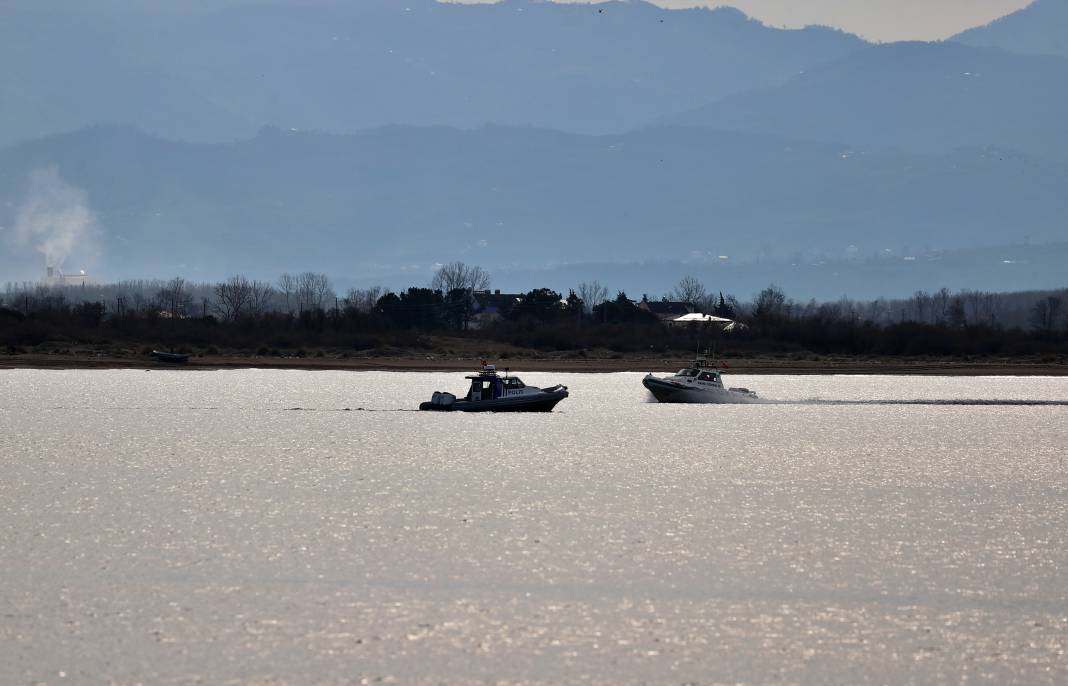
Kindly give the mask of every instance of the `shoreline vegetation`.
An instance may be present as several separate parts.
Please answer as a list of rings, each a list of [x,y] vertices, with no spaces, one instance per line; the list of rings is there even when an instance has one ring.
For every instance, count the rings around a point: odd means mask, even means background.
[[[301,354],[261,355],[238,351],[210,353],[192,353],[187,364],[161,363],[142,350],[87,348],[67,348],[55,351],[0,354],[0,369],[129,369],[209,371],[240,369],[279,369],[315,371],[469,372],[476,369],[481,359],[518,372],[556,372],[565,373],[672,372],[689,364],[693,357],[674,351],[669,354],[589,352],[584,355],[576,353],[546,353],[534,350],[511,350],[502,358],[490,349],[438,354],[415,350],[391,350],[357,354],[328,349],[321,349]],[[814,375],[823,374],[868,375],[997,376],[1068,376],[1068,355],[1019,357],[973,356],[967,358],[930,356],[904,357],[853,355],[781,354],[738,357],[727,353],[719,358],[728,365],[726,373],[752,375],[781,374]]]
[[[482,359],[518,371],[589,372],[671,372],[688,365],[699,351],[729,364],[729,372],[744,374],[850,374],[1049,375],[1068,376],[1068,329],[1062,306],[1068,299],[1068,290],[996,294],[976,292],[919,292],[905,300],[797,302],[772,285],[744,304],[733,296],[709,291],[693,277],[684,277],[669,295],[633,300],[620,290],[614,298],[597,282],[580,284],[566,295],[546,288],[511,294],[490,290],[486,271],[457,262],[439,268],[430,287],[412,287],[396,293],[382,288],[352,290],[342,299],[324,274],[281,275],[277,287],[238,276],[214,285],[186,283],[180,276],[168,282],[128,282],[106,285],[37,284],[9,285],[0,304],[0,368],[52,368],[217,369],[258,368],[326,370],[471,371]],[[182,365],[153,358],[153,350],[189,356]]]

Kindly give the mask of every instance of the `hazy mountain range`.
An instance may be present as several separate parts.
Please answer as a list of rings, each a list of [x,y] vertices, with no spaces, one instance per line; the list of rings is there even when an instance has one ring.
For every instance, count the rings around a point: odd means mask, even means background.
[[[782,135],[795,138],[846,143],[866,149],[897,147],[919,152],[947,151],[962,146],[992,145],[1068,161],[1068,58],[1020,55],[991,48],[977,48],[951,43],[897,43],[866,48],[798,75],[785,84],[728,97],[685,114],[667,118],[668,123]]]
[[[844,55],[864,44],[859,38],[821,27],[792,31],[769,28],[731,9],[670,11],[642,2],[614,2],[593,6],[512,0],[490,5],[443,4],[432,0],[293,1],[183,4],[9,0],[0,5],[0,63],[18,68],[0,70],[0,92],[5,95],[0,145],[95,124],[127,123],[175,139],[218,141],[252,135],[262,126],[348,132],[389,124],[480,126],[486,123],[519,124],[587,133],[620,132],[731,93],[781,83],[810,66]]]
[[[491,127],[468,131],[446,128],[391,127],[346,136],[269,130],[238,144],[193,144],[164,141],[127,128],[96,128],[21,145],[0,153],[0,204],[8,208],[2,224],[11,225],[21,198],[29,196],[28,172],[53,165],[62,171],[64,182],[86,190],[99,224],[100,269],[107,272],[219,274],[235,270],[267,275],[294,268],[317,268],[336,275],[394,274],[407,268],[426,274],[432,262],[453,257],[491,266],[529,267],[563,262],[751,258],[900,254],[903,249],[956,248],[1014,242],[1024,233],[1034,242],[1062,240],[1068,208],[1068,167],[997,148],[968,148],[930,156],[900,152],[857,153],[844,146],[712,130],[665,128],[608,136],[590,136],[516,127]]]
[[[506,273],[581,273],[583,264],[669,263],[697,271],[745,263],[750,274],[775,277],[775,265],[813,265],[805,287],[816,293],[820,265],[950,254],[976,259],[973,280],[947,286],[998,288],[1005,270],[984,267],[999,246],[1068,242],[1068,60],[1034,37],[1068,35],[1063,0],[1048,0],[949,42],[873,45],[831,29],[781,30],[764,26],[733,10],[664,10],[642,2],[569,5],[511,0],[494,5],[445,5],[428,0],[198,1],[180,5],[103,0],[91,6],[57,0],[9,0],[0,8],[1,96],[4,114],[0,148],[0,278],[32,278],[43,268],[41,243],[107,278],[174,275],[214,279],[239,270],[266,279],[283,270],[317,269],[349,281],[425,282],[433,263],[461,258]],[[40,223],[84,210],[96,220],[73,233],[50,237]],[[1063,286],[1045,267],[1016,275],[1013,287]],[[65,213],[48,208],[55,197],[86,205]],[[862,279],[835,283],[828,288],[867,287]]]
[[[1041,54],[1068,57],[1068,0],[1038,0],[1027,7],[982,27],[978,27],[959,34],[950,40],[978,47],[994,47],[1027,54]]]

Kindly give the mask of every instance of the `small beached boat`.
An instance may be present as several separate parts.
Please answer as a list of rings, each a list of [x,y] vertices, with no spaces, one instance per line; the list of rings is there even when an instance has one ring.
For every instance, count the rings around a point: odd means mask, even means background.
[[[157,361],[175,364],[182,364],[187,363],[190,355],[180,353],[157,351],[153,350],[151,356],[159,360]]]
[[[651,392],[658,402],[667,403],[747,404],[763,402],[755,393],[745,388],[729,388],[724,385],[721,369],[717,363],[705,358],[698,358],[688,367],[681,370],[672,377],[657,377],[650,374],[643,378],[643,385]]]
[[[472,382],[466,396],[459,398],[448,392],[435,392],[431,400],[420,404],[419,410],[479,412],[550,412],[562,400],[568,396],[567,386],[559,385],[544,389],[526,385],[517,377],[509,375],[506,368],[504,376],[498,374],[494,365],[484,363],[478,374],[464,377]]]

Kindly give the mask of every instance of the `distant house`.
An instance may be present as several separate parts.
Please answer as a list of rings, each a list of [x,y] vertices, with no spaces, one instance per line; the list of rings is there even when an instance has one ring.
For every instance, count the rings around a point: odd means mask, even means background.
[[[687,303],[663,300],[659,301],[650,301],[644,294],[642,300],[638,303],[638,307],[654,315],[663,322],[669,322],[679,317],[694,313],[695,308],[691,305]]]
[[[475,329],[483,327],[499,319],[516,304],[522,301],[524,294],[501,293],[499,289],[493,291],[485,290],[472,292],[473,303],[473,315],[470,322],[470,327]]]
[[[692,305],[682,302],[664,300],[658,301],[651,301],[644,295],[642,300],[638,303],[638,307],[655,315],[662,323],[671,326],[705,325],[718,327],[725,331],[736,330],[745,326],[730,319],[696,311]]]
[[[737,330],[745,326],[730,319],[707,314],[699,313],[695,312],[665,321],[668,325],[673,326],[702,325],[716,326],[725,331]]]

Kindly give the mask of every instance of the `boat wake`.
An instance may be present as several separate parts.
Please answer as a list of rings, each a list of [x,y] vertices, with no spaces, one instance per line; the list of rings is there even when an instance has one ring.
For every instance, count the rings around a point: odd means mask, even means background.
[[[910,406],[994,406],[1021,407],[1062,406],[1068,406],[1068,400],[991,399],[908,399],[848,400],[812,399],[804,400],[788,400],[768,401],[777,404],[816,405],[830,405],[834,406],[855,405],[891,406],[895,405]]]
[[[283,411],[296,412],[416,412],[419,410],[408,408],[365,408],[361,407],[353,408],[313,408],[294,407],[287,408]]]
[[[190,411],[218,411],[235,409],[216,406],[93,406],[92,410],[115,411],[138,411],[161,412]],[[418,410],[407,408],[366,408],[362,407],[326,408],[296,407],[276,408],[241,408],[245,409],[256,409],[267,412],[417,412]],[[90,409],[83,406],[52,406],[44,409],[59,411]]]

